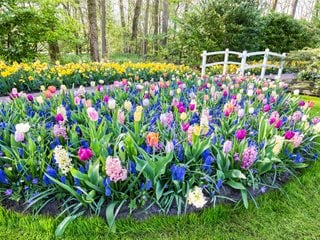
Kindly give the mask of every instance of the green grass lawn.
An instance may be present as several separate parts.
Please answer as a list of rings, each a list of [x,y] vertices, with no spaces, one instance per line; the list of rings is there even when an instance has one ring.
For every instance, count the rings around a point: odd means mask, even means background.
[[[248,211],[241,207],[235,209],[233,205],[226,205],[204,210],[197,214],[189,214],[181,217],[171,216],[155,216],[143,221],[137,221],[130,219],[124,219],[117,221],[117,234],[108,234],[108,229],[103,219],[99,218],[81,218],[74,221],[67,229],[63,239],[186,239],[307,239],[320,239],[320,162],[316,162],[310,169],[305,170],[298,179],[293,179],[283,187],[283,191],[271,191],[257,198],[258,209],[251,202]],[[60,222],[50,217],[41,217],[35,218],[5,210],[0,207],[0,239],[54,239],[55,226]],[[302,97],[316,102],[316,106],[313,110],[313,115],[320,110],[320,98]]]

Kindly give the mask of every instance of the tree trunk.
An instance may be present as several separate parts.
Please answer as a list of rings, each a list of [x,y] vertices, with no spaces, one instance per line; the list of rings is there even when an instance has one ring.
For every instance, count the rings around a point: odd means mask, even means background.
[[[91,40],[88,39],[88,34],[86,29],[86,25],[84,19],[84,15],[82,11],[81,7],[79,4],[78,11],[79,9],[80,18],[83,29],[84,38],[88,41],[86,41],[87,43]],[[87,50],[88,53],[90,50],[90,48],[88,48],[88,44],[86,44],[86,48],[85,52]],[[81,54],[81,52],[82,50],[80,46],[79,50]]]
[[[106,0],[101,0],[101,51],[102,59],[104,59],[106,55],[107,51],[107,47],[106,32]]]
[[[132,25],[132,31],[131,40],[133,41],[137,39],[138,29],[138,22],[141,11],[141,8],[142,0],[136,0],[136,4],[135,4],[133,20]]]
[[[146,0],[146,6],[144,20],[144,33],[143,50],[143,55],[146,56],[147,54],[147,49],[148,43],[147,39],[148,31],[149,12],[150,2],[150,0]]]
[[[184,10],[184,14],[186,14],[189,10],[189,0],[187,0],[185,4]]]
[[[154,37],[156,38],[154,42],[154,48],[157,52],[158,48],[158,42],[157,40],[159,32],[159,0],[155,0],[154,5],[154,15],[153,19],[154,29]]]
[[[277,8],[278,0],[273,0],[272,6],[272,10],[275,11]]]
[[[51,62],[54,63],[59,60],[60,51],[59,46],[57,41],[53,41],[55,42],[50,42],[48,43],[49,49],[49,53]]]
[[[168,10],[168,0],[163,0],[163,7],[162,24],[162,33],[164,36],[162,37],[164,37],[161,41],[161,45],[164,46],[166,45],[167,41],[168,25],[168,19],[169,15]]]
[[[127,52],[126,41],[126,26],[124,13],[124,9],[123,0],[119,0],[120,15],[122,31],[123,31],[122,36],[123,34],[123,52],[125,53]]]
[[[88,15],[89,27],[89,34],[90,48],[90,52],[91,60],[94,61],[99,61],[99,57],[98,40],[98,34],[97,19],[96,8],[96,0],[87,0]]]
[[[174,29],[173,33],[174,31],[173,35],[173,39],[177,38],[176,37],[177,29],[177,21],[174,21],[173,31]],[[178,12],[180,5],[178,1],[175,11],[175,14],[177,17],[178,13]]]
[[[291,12],[292,17],[295,17],[296,12],[298,3],[298,0],[293,0],[292,9],[292,14]]]

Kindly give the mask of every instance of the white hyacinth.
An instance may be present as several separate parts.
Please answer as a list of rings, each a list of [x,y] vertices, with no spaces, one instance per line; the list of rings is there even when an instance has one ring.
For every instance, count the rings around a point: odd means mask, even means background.
[[[202,208],[206,203],[207,202],[205,197],[203,193],[201,188],[196,186],[194,189],[189,192],[187,197],[188,203],[188,204],[193,205],[197,208]]]
[[[73,166],[71,160],[67,151],[60,145],[57,145],[53,151],[54,153],[54,157],[57,163],[59,168],[64,175],[65,175],[70,171]]]

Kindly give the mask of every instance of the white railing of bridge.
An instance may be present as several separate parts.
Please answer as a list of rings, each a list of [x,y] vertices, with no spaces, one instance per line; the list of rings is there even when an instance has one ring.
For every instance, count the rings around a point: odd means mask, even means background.
[[[286,53],[280,54],[272,52],[268,49],[264,51],[252,52],[249,53],[246,51],[241,52],[231,51],[228,48],[224,51],[211,52],[203,51],[202,55],[201,75],[204,76],[206,71],[207,67],[218,65],[223,65],[223,75],[227,74],[227,65],[230,64],[240,65],[240,74],[244,76],[245,70],[261,67],[261,72],[260,77],[261,79],[265,78],[265,74],[267,67],[278,68],[278,73],[277,77],[280,78],[282,73],[286,56]],[[251,65],[247,64],[247,57],[257,56],[259,55],[264,55],[262,64],[257,64]],[[219,62],[207,63],[207,56],[220,55],[224,54],[224,62]],[[280,58],[279,65],[268,64],[268,56],[272,56]],[[229,61],[229,54],[237,55],[242,60],[239,62]]]

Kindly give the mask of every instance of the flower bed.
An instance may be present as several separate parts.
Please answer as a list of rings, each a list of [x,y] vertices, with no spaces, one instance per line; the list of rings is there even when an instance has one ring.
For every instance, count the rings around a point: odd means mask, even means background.
[[[255,192],[263,192],[268,188],[274,188],[279,175],[286,173],[294,174],[296,169],[305,168],[318,157],[319,149],[320,118],[309,119],[308,114],[314,103],[301,101],[297,96],[285,93],[286,86],[283,82],[259,81],[253,78],[219,78],[199,79],[194,76],[187,78],[176,78],[169,81],[135,83],[125,80],[115,83],[112,89],[99,86],[94,94],[88,94],[82,86],[77,92],[66,93],[63,88],[61,94],[47,99],[41,96],[34,99],[30,96],[13,94],[11,102],[1,105],[1,149],[0,189],[3,199],[21,200],[27,202],[27,207],[40,211],[46,204],[56,200],[61,204],[61,209],[67,217],[58,228],[58,236],[70,221],[88,211],[99,215],[106,205],[106,218],[113,231],[115,217],[121,208],[125,206],[130,214],[139,208],[147,209],[154,205],[164,213],[175,207],[178,214],[185,212],[189,206],[201,208],[207,205],[214,205],[219,197],[233,197],[223,195],[225,188],[232,189],[240,194],[243,203],[247,208],[249,200]],[[54,87],[48,90],[54,92]]]
[[[189,67],[182,65],[180,66],[172,64],[162,63],[134,63],[128,62],[120,64],[121,63],[71,63],[64,65],[57,64],[52,66],[38,61],[30,64],[25,63],[8,65],[4,62],[0,62],[0,95],[7,95],[12,88],[17,88],[19,91],[32,92],[38,91],[42,85],[47,86],[52,85],[57,87],[63,84],[69,88],[87,84],[93,81],[97,84],[102,81],[106,84],[124,78],[137,81],[138,80],[149,80],[153,78],[159,80],[160,77],[167,79],[171,79],[172,75],[181,76],[186,73],[190,73],[192,71]]]

